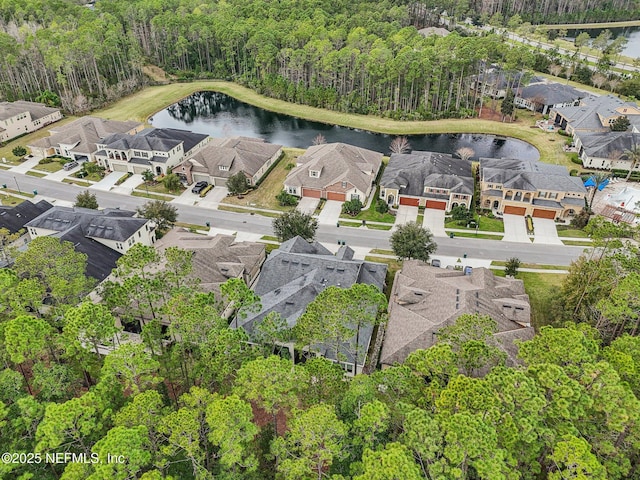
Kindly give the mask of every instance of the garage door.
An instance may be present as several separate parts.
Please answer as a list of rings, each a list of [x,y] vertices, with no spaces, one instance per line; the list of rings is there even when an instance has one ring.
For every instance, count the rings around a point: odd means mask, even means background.
[[[128,171],[127,165],[121,164],[112,164],[112,169],[113,171],[126,172]]]
[[[210,180],[209,175],[203,174],[193,174],[193,180],[194,182],[205,181],[210,182]]]
[[[446,207],[447,203],[443,201],[441,201],[427,200],[426,203],[425,207],[428,208],[442,210],[446,210]]]
[[[505,206],[504,210],[504,214],[508,214],[519,215],[524,216],[526,212],[526,208],[525,207]]]
[[[538,209],[534,209],[533,213],[533,217],[537,218],[554,219],[555,219],[556,212],[551,210]]]
[[[302,191],[302,196],[304,197],[321,198],[321,191],[319,190],[303,188]]]
[[[417,207],[419,206],[419,199],[414,198],[402,197],[400,199],[400,205],[414,206]]]
[[[346,201],[346,196],[344,193],[332,192],[327,192],[327,200],[344,201]]]

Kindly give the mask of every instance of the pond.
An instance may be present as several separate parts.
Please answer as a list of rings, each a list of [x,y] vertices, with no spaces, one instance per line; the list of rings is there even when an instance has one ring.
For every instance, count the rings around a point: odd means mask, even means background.
[[[324,136],[327,143],[342,142],[389,154],[389,146],[395,135],[387,135],[305,120],[287,115],[272,112],[247,104],[227,95],[215,92],[198,92],[157,113],[149,121],[154,127],[184,129],[216,137],[226,137],[239,136],[262,138],[271,143],[278,144],[288,147],[307,148],[312,145],[315,137],[320,134]],[[461,147],[470,147],[474,152],[473,158],[485,157],[502,158],[539,159],[539,151],[528,143],[516,139],[480,134],[430,134],[428,135],[407,135],[411,149],[447,153],[453,153]]]
[[[621,54],[628,57],[635,58],[640,58],[640,27],[634,26],[633,27],[615,28],[610,28],[612,35],[612,40],[620,36],[623,36],[627,38],[627,42]],[[592,40],[599,36],[605,29],[576,29],[574,30],[569,30],[567,40],[572,41],[582,32],[587,32],[590,36]]]

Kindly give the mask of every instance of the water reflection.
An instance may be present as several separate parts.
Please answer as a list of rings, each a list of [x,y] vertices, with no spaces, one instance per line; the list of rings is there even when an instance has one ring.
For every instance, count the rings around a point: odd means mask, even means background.
[[[390,144],[394,136],[315,122],[272,112],[247,104],[227,95],[215,92],[198,92],[155,114],[150,121],[155,127],[180,128],[217,137],[237,136],[260,137],[270,142],[290,147],[308,148],[318,134],[322,134],[328,143],[335,142],[344,142],[388,154]],[[473,159],[478,157],[538,159],[540,154],[534,147],[520,140],[481,134],[430,134],[407,136],[412,149],[448,153],[453,153],[460,148],[469,146],[474,152]],[[336,118],[341,114],[336,112]]]

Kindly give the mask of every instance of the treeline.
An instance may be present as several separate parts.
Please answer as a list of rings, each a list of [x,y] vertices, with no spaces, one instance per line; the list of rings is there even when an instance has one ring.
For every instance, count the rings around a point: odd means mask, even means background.
[[[339,366],[319,357],[293,363],[289,358],[273,355],[279,341],[291,341],[286,320],[271,318],[250,345],[244,331],[229,328],[218,301],[188,278],[192,265],[189,253],[173,247],[158,255],[153,248],[136,245],[117,262],[116,278],[101,289],[102,301],[77,303],[94,285],[82,274],[87,257],[74,251],[71,243],[44,236],[33,241],[28,250],[18,255],[12,270],[0,269],[0,449],[14,454],[0,461],[0,478],[76,479],[285,479],[379,480],[591,478],[595,480],[640,479],[640,337],[627,335],[625,326],[614,340],[603,343],[597,330],[586,325],[543,328],[533,340],[520,344],[521,367],[505,367],[505,355],[492,340],[497,324],[488,317],[465,315],[440,332],[435,347],[413,353],[405,364],[348,380]],[[258,300],[239,279],[222,285],[221,294],[241,311],[254,309]],[[145,319],[139,343],[120,343],[116,317],[129,326]],[[50,463],[45,455],[66,454],[77,459]],[[336,311],[335,297],[332,310],[317,304],[309,312]],[[103,357],[100,345],[111,345],[114,351]],[[172,321],[168,329],[160,327],[160,318]],[[332,333],[346,339],[340,325]],[[307,331],[317,333],[319,329],[310,325]]]

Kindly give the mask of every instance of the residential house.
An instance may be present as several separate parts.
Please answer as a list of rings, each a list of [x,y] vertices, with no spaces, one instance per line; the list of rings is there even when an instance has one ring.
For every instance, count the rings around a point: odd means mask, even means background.
[[[520,89],[514,99],[514,104],[518,107],[523,108],[546,115],[553,107],[554,109],[579,105],[580,99],[586,96],[587,94],[578,90],[571,86],[564,84],[552,82],[549,83],[543,82],[531,84]]]
[[[640,223],[640,189],[631,187],[625,187],[624,189],[607,197],[604,209],[599,213],[602,215],[613,220],[615,222],[622,222],[634,225]]]
[[[95,161],[94,155],[98,149],[97,145],[101,140],[110,135],[116,133],[131,135],[137,133],[143,128],[143,124],[135,121],[123,121],[109,120],[96,117],[86,116],[78,119],[70,123],[50,129],[50,136],[36,140],[28,145],[32,153],[44,157],[59,155],[78,161]]]
[[[256,328],[270,312],[278,312],[291,328],[319,293],[329,286],[347,288],[356,283],[372,284],[382,290],[384,287],[387,265],[353,259],[354,252],[351,248],[344,246],[334,255],[318,242],[310,243],[298,236],[282,244],[279,249],[273,251],[266,260],[253,289],[261,299],[261,311],[233,321],[231,326],[243,328],[252,339]],[[312,351],[342,365],[348,374],[353,375],[356,362],[360,372],[365,362],[373,331],[372,327],[362,327],[358,336],[358,358],[353,354],[356,338],[346,339],[340,357],[336,358],[335,350],[323,345],[311,345]],[[288,346],[293,351],[293,346]]]
[[[555,219],[573,216],[581,212],[585,204],[586,190],[580,177],[571,177],[563,166],[546,164],[533,160],[499,159],[481,158],[480,163],[481,208],[491,209],[500,213]]]
[[[39,216],[54,206],[45,200],[41,200],[34,204],[30,200],[26,200],[21,203],[13,207],[0,205],[0,228],[7,228],[11,234],[15,234],[24,228],[25,224]]]
[[[516,364],[516,346],[512,343],[515,338],[526,340],[533,337],[534,331],[530,324],[531,311],[528,297],[521,280],[497,277],[487,268],[474,268],[469,275],[459,271],[442,269],[430,266],[420,261],[404,261],[402,269],[396,274],[389,304],[389,317],[382,346],[380,362],[384,368],[404,362],[409,355],[419,349],[427,349],[436,343],[439,330],[447,326],[453,325],[458,317],[464,314],[489,315],[497,324],[497,334],[493,336],[495,343],[506,351],[510,365]]]
[[[471,76],[470,90],[482,96],[487,96],[496,99],[504,98],[509,89],[515,90],[518,86],[524,82],[525,73],[508,71],[506,72],[500,68],[495,66],[487,66],[482,74]]]
[[[380,181],[380,198],[385,200],[389,205],[407,205],[446,210],[450,210],[456,206],[463,205],[470,209],[474,191],[474,182],[470,161],[454,157],[449,154],[415,151],[410,154],[392,154]]]
[[[108,136],[100,141],[97,146],[99,150],[95,155],[98,164],[112,171],[119,171],[140,174],[150,169],[155,175],[166,174],[186,157],[192,155],[206,145],[210,138],[209,136],[184,130],[167,128],[148,128],[132,135],[117,133]]]
[[[62,114],[59,108],[54,108],[46,106],[42,104],[28,101],[19,100],[14,102],[0,102],[0,142],[6,142],[14,138],[37,130],[62,118]]]
[[[218,234],[213,236],[209,236],[190,232],[180,228],[174,228],[157,241],[156,248],[163,251],[171,247],[175,247],[192,252],[192,271],[189,277],[195,282],[199,282],[199,287],[204,291],[217,293],[221,284],[232,278],[241,278],[249,287],[253,284],[266,257],[265,243],[243,241],[238,243],[235,236]]]
[[[557,125],[572,136],[583,133],[609,132],[612,124],[616,119],[622,116],[627,116],[633,124],[637,123],[640,115],[640,107],[632,102],[626,102],[616,96],[610,95],[597,96],[591,95],[581,99],[579,106],[560,107],[551,109],[550,118]]]
[[[212,138],[207,145],[192,156],[175,167],[172,172],[179,175],[189,184],[200,181],[205,181],[214,186],[225,186],[227,179],[241,171],[246,177],[249,185],[256,186],[274,163],[275,164],[282,154],[282,146],[268,143],[261,139],[242,137],[234,138]]]
[[[364,203],[372,191],[374,183],[381,165],[383,154],[343,143],[332,143],[313,146],[297,159],[297,165],[287,176],[284,183],[285,190],[290,194],[300,197],[308,197],[321,198],[329,200],[344,201],[358,199]]]
[[[632,132],[604,132],[600,133],[576,133],[574,139],[576,148],[584,166],[590,168],[610,170],[619,170],[628,171],[632,166],[631,161],[627,158],[626,153],[640,147],[640,134]],[[633,171],[640,171],[640,164],[636,164]]]
[[[77,207],[69,207],[55,206],[25,224],[30,240],[42,236],[54,236],[74,243],[77,251],[87,254],[87,275],[102,280],[109,275],[119,257],[126,252],[136,243],[151,245],[155,242],[155,227],[150,220],[134,217],[135,212],[116,209],[95,210]]]

